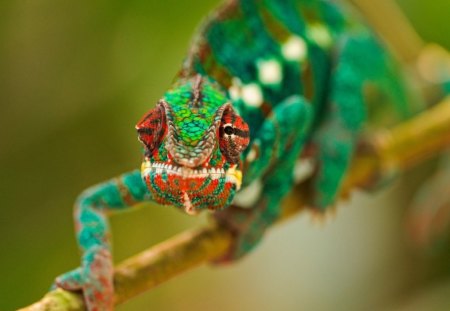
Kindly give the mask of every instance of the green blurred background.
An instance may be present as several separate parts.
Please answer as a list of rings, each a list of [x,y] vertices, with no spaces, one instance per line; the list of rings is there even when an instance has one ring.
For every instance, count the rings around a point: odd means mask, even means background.
[[[0,7],[0,250],[0,310],[12,310],[32,303],[46,292],[54,277],[78,265],[79,257],[73,232],[72,207],[75,198],[85,187],[140,166],[140,148],[133,125],[164,92],[179,67],[193,32],[201,19],[218,2],[213,0],[183,1],[132,0],[126,1],[15,0],[1,2]],[[431,252],[419,253],[410,247],[403,226],[405,207],[416,186],[411,180],[420,179],[427,169],[425,165],[376,195],[357,194],[340,209],[335,220],[324,226],[315,225],[304,215],[272,231],[255,253],[237,265],[221,268],[206,266],[181,276],[121,306],[117,310],[390,310],[447,310],[450,305],[450,266],[448,256]],[[204,217],[196,218],[187,217],[172,208],[151,205],[136,212],[112,217],[115,259],[119,261],[175,234],[205,221]],[[450,0],[400,0],[402,7],[424,38],[450,47]]]

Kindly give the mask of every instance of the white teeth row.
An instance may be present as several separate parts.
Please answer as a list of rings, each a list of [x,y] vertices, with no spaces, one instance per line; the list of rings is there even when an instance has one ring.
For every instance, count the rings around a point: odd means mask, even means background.
[[[205,177],[209,176],[216,177],[221,177],[219,176],[213,176],[216,175],[224,175],[226,171],[222,168],[215,169],[215,168],[208,169],[204,168],[200,170],[196,170],[184,167],[174,166],[169,164],[159,163],[151,163],[150,167],[147,166],[147,169],[151,169],[156,171],[156,173],[161,173],[164,171],[184,176],[185,177]]]

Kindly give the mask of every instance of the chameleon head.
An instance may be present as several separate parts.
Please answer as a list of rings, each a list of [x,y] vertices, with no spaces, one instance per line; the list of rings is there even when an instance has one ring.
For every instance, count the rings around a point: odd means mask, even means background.
[[[203,209],[210,209],[214,210],[226,207],[230,204],[236,192],[240,188],[242,180],[241,163],[241,154],[249,144],[249,131],[248,126],[232,107],[227,98],[216,84],[200,76],[196,76],[176,85],[160,100],[155,108],[150,111],[140,120],[136,126],[140,141],[144,144],[145,154],[141,172],[144,180],[155,201],[161,204],[175,205],[190,214],[195,214]]]

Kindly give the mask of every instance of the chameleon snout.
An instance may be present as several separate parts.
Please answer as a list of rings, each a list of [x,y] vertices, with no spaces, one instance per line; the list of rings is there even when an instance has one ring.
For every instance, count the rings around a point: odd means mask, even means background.
[[[200,210],[205,209],[216,210],[228,206],[235,194],[240,189],[242,182],[242,173],[235,164],[225,170],[224,168],[210,168],[192,169],[192,168],[159,162],[152,162],[147,159],[142,163],[141,170],[141,175],[154,199],[161,204],[170,205],[174,205],[182,209],[190,215],[197,214]]]

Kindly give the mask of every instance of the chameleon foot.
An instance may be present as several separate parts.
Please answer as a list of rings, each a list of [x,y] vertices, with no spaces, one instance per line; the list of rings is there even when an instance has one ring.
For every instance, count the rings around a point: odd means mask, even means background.
[[[267,215],[256,212],[252,209],[246,209],[235,206],[231,206],[226,209],[215,213],[214,217],[219,225],[226,228],[231,231],[233,238],[231,245],[227,253],[213,262],[216,264],[223,264],[235,261],[243,257],[253,249],[258,244],[266,230],[276,217],[267,217]]]
[[[87,252],[83,259],[83,267],[75,269],[56,278],[55,282],[57,286],[63,289],[71,291],[82,291],[86,306],[89,311],[110,311],[114,309],[114,305],[113,272],[113,268],[110,251],[103,247],[98,247]]]

